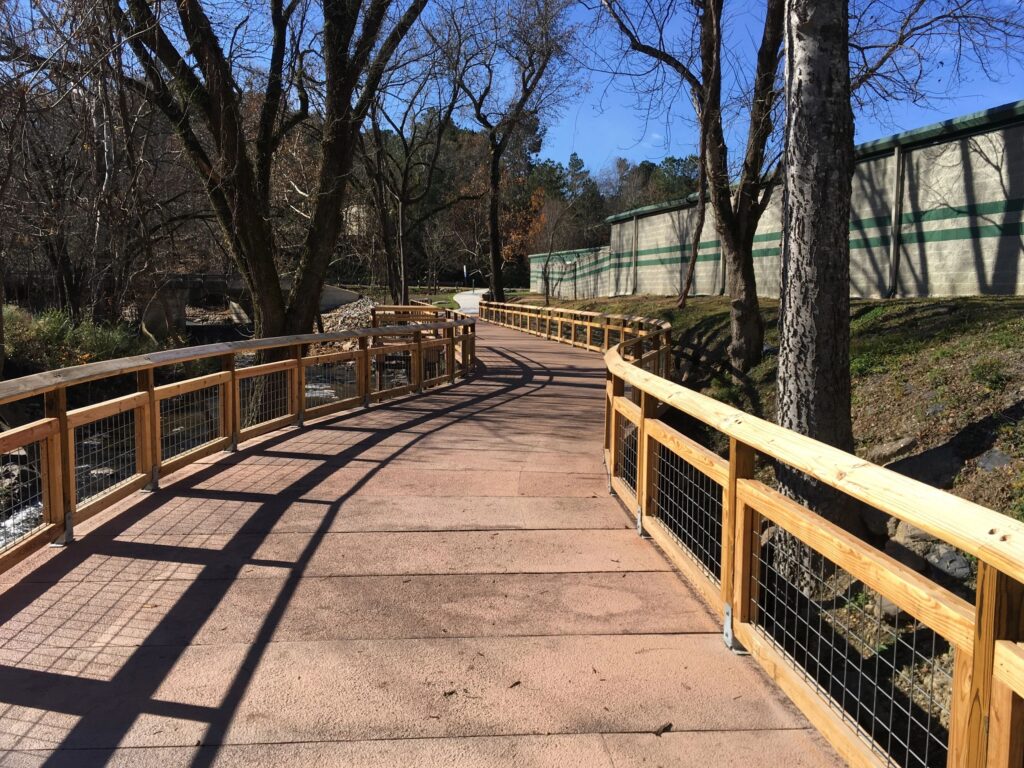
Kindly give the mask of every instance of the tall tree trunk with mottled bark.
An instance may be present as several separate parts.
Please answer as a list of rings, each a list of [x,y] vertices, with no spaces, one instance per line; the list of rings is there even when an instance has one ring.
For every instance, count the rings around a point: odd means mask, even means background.
[[[848,10],[846,0],[786,0],[786,122],[784,172],[782,281],[780,315],[780,346],[778,380],[778,417],[781,425],[844,450],[853,450],[849,361],[849,227],[853,158],[853,123],[848,62]],[[794,472],[783,472],[779,475],[787,492],[843,526],[856,529],[858,524],[846,499]]]

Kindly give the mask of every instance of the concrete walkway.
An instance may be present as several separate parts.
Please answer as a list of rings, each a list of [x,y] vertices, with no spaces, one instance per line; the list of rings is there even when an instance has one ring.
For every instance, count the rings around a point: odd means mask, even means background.
[[[600,357],[482,323],[479,346],[482,375],[443,391],[277,433],[185,470],[155,494],[138,494],[82,527],[83,539],[65,550],[46,549],[0,578],[0,766],[339,766],[631,768],[641,766],[826,766],[840,763],[750,659],[729,653],[710,614],[652,544],[637,537],[626,514],[608,493],[601,460],[603,372]]]
[[[479,304],[484,294],[487,290],[485,287],[458,293],[453,296],[453,300],[458,304],[461,311],[470,315],[477,315],[479,311]]]

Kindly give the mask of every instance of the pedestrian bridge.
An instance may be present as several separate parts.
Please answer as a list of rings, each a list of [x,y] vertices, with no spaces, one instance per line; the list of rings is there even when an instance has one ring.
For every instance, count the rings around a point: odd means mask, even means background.
[[[0,625],[0,766],[642,766],[1021,765],[1022,638],[1019,594],[1024,526],[758,420],[661,379],[670,360],[668,330],[651,321],[483,303],[482,321],[420,308],[382,308],[366,331],[175,350],[0,383],[0,402],[20,401],[40,417],[0,436],[3,472]],[[768,458],[788,463],[885,512],[909,520],[978,558],[977,599],[932,582],[770,489]]]

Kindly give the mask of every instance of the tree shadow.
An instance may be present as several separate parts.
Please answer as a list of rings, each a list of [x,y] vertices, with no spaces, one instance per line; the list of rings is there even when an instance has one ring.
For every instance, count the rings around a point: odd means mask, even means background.
[[[100,523],[76,544],[50,557],[8,590],[0,607],[0,631],[13,632],[0,666],[0,704],[6,705],[5,719],[19,711],[17,727],[24,737],[44,732],[52,750],[41,765],[104,765],[144,714],[192,722],[204,747],[191,758],[193,768],[211,765],[259,665],[313,557],[348,501],[384,468],[438,431],[476,418],[551,385],[556,373],[541,361],[490,347],[491,363],[460,384],[319,421],[312,426],[281,432],[207,465],[195,465],[164,488],[146,496]],[[161,700],[159,690],[245,569],[270,567],[284,570],[283,584],[266,610],[222,697],[202,706]],[[165,577],[170,605],[146,622],[135,615],[136,631],[143,633],[134,644],[111,645],[108,623],[119,600],[133,610],[132,594],[112,594],[118,580],[139,585]],[[297,502],[320,505],[321,515],[296,556],[277,561],[260,556],[260,549],[288,510]],[[340,469],[349,466],[372,448],[387,454],[361,463],[362,475],[330,501],[309,501],[307,495]],[[188,530],[179,537],[159,534],[161,520],[187,499],[197,500]],[[36,632],[68,633],[67,646],[42,644],[18,654],[17,640],[24,642]],[[290,442],[315,437],[318,429],[328,436],[293,455],[279,451]],[[90,675],[64,658],[79,653],[93,657]],[[362,414],[384,414],[391,420],[384,426],[361,423]],[[224,504],[246,516],[224,527]],[[332,442],[329,434],[340,429],[356,436],[352,442]],[[263,486],[251,491],[252,472],[258,473]],[[592,390],[603,389],[603,376],[593,376]],[[93,645],[74,649],[82,636],[92,638]],[[431,397],[437,408],[415,408]],[[472,383],[484,384],[474,392],[465,388]]]

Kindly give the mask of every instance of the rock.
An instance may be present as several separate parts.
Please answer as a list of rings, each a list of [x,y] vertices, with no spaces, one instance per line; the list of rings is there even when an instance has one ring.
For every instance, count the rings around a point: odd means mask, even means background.
[[[885,545],[884,551],[899,562],[915,571],[923,573],[928,569],[928,561],[923,557],[891,538]]]
[[[994,471],[1009,465],[1014,460],[1010,455],[998,449],[993,448],[987,451],[980,456],[977,461],[978,467],[984,471],[989,472]]]
[[[863,458],[877,464],[884,464],[890,461],[900,454],[912,449],[917,445],[917,440],[913,437],[906,437],[901,439],[874,445],[866,448],[862,453]]]
[[[875,615],[879,616],[892,625],[896,625],[901,615],[900,607],[895,603],[883,596],[879,595],[875,602]]]
[[[972,569],[970,563],[964,555],[950,545],[905,522],[900,522],[897,527],[896,534],[886,545],[886,551],[900,561],[917,570],[923,570],[915,565],[926,564],[956,581],[964,581],[971,577]],[[906,551],[905,559],[895,554],[901,550]]]
[[[926,416],[935,416],[941,414],[945,410],[945,406],[942,404],[933,404],[926,409]]]
[[[322,315],[323,323],[325,332],[334,332],[369,327],[371,322],[370,311],[374,305],[373,301],[367,298],[363,298],[354,302],[340,306],[336,309]]]
[[[958,581],[965,581],[971,577],[972,573],[971,565],[965,556],[948,544],[938,544],[932,551],[932,555],[927,558],[936,569]]]

